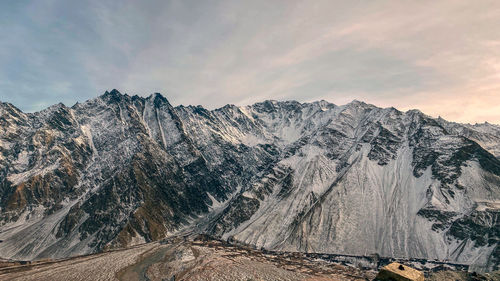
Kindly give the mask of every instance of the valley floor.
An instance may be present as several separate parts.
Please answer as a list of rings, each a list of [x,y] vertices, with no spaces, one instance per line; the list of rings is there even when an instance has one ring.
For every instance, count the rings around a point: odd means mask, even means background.
[[[102,253],[59,260],[47,260],[28,262],[0,261],[0,280],[35,280],[39,281],[76,280],[80,281],[91,280],[151,281],[155,280],[164,281],[186,280],[201,281],[205,280],[232,281],[302,280],[311,281],[358,280],[373,280],[376,274],[375,270],[342,265],[297,253],[281,253],[257,250],[243,246],[237,246],[203,236],[196,237],[173,237],[163,241],[139,245],[129,248],[110,251]],[[428,280],[474,280],[467,272],[433,272]],[[487,275],[487,279],[476,280],[493,280],[499,276]]]
[[[352,267],[338,265],[319,260],[313,260],[290,256],[284,257],[274,254],[267,254],[249,248],[233,246],[216,241],[186,240],[182,238],[176,238],[163,242],[157,242],[140,245],[134,247],[92,255],[76,257],[64,260],[52,261],[39,261],[26,264],[14,263],[0,263],[0,280],[35,280],[39,281],[76,280],[204,280],[306,280],[310,281],[349,280],[360,280],[373,279],[377,272],[371,271],[365,271]]]

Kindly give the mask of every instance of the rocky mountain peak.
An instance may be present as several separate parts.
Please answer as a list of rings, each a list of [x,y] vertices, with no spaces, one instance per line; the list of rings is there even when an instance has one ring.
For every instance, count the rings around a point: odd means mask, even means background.
[[[1,102],[0,100],[0,114],[4,115],[3,114],[21,113],[23,112],[12,104],[7,102]]]
[[[104,91],[106,92],[102,95],[107,96],[122,96],[122,95],[117,89],[113,89],[110,91]]]
[[[113,103],[117,103],[121,101],[125,98],[125,95],[121,93],[116,89],[114,89],[110,91],[105,91],[105,93],[101,96],[99,98],[106,101],[106,102]]]
[[[172,108],[172,106],[167,99],[167,98],[160,93],[154,93],[147,98],[147,100],[152,101],[156,108],[157,107],[166,106],[170,108]]]
[[[493,156],[500,151],[500,139],[493,127],[453,123],[430,117],[416,110],[402,112],[392,108],[381,108],[358,101],[339,106],[326,102],[266,101],[247,106],[228,106],[213,110],[192,106],[172,106],[162,94],[154,94],[146,98],[124,95],[113,89],[100,97],[69,108],[59,105],[26,117],[8,104],[1,107],[10,114],[0,116],[0,241],[0,255],[5,258],[23,258],[64,257],[157,240],[181,231],[203,232],[264,248],[280,250],[354,254],[377,253],[389,256],[431,258],[473,263],[490,268],[499,263],[498,244],[500,185],[500,161]]]

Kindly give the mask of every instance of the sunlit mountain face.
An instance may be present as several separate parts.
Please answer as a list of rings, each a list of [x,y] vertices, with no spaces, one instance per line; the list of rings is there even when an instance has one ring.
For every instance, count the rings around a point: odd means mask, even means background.
[[[417,110],[403,112],[393,108],[381,108],[358,101],[339,106],[325,101],[302,103],[294,101],[267,101],[247,106],[229,105],[210,111],[200,106],[173,106],[160,94],[143,97],[123,95],[114,89],[101,96],[71,107],[59,104],[35,113],[24,113],[11,104],[0,103],[0,257],[17,259],[60,258],[158,240],[175,233],[204,233],[266,249],[363,255],[377,253],[383,256],[449,260],[488,269],[498,268],[500,261],[500,127],[492,124],[466,125],[432,118]]]

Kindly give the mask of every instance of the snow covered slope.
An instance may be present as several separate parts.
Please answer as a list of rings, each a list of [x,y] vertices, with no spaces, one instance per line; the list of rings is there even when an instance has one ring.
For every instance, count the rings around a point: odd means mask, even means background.
[[[146,98],[124,95],[114,90],[100,97],[69,108],[61,104],[33,114],[26,114],[9,104],[0,104],[0,241],[0,257],[21,258],[63,257],[159,239],[170,233],[188,229],[205,232],[271,249],[360,254],[378,253],[387,256],[447,259],[493,269],[500,261],[500,163],[499,158],[500,128],[492,124],[465,125],[432,118],[416,110],[401,112],[393,108],[380,108],[358,101],[339,106],[323,101],[309,103],[268,101],[241,107],[230,105],[209,111],[200,106],[172,106],[158,93]]]

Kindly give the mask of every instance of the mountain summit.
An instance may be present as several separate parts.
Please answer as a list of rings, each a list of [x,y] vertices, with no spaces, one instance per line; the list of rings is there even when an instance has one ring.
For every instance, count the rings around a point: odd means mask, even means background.
[[[339,106],[326,102],[267,101],[248,106],[229,105],[211,111],[199,106],[173,106],[159,93],[146,98],[124,95],[114,90],[99,97],[71,107],[60,104],[36,113],[24,113],[10,104],[0,104],[0,257],[26,259],[65,257],[157,240],[180,231],[202,232],[270,249],[332,253],[363,254],[378,253],[385,256],[442,259],[473,264],[481,268],[497,268],[500,261],[500,126],[488,124],[469,125],[449,122],[441,118],[435,119],[415,110],[402,112],[394,108],[381,108],[358,101]]]

